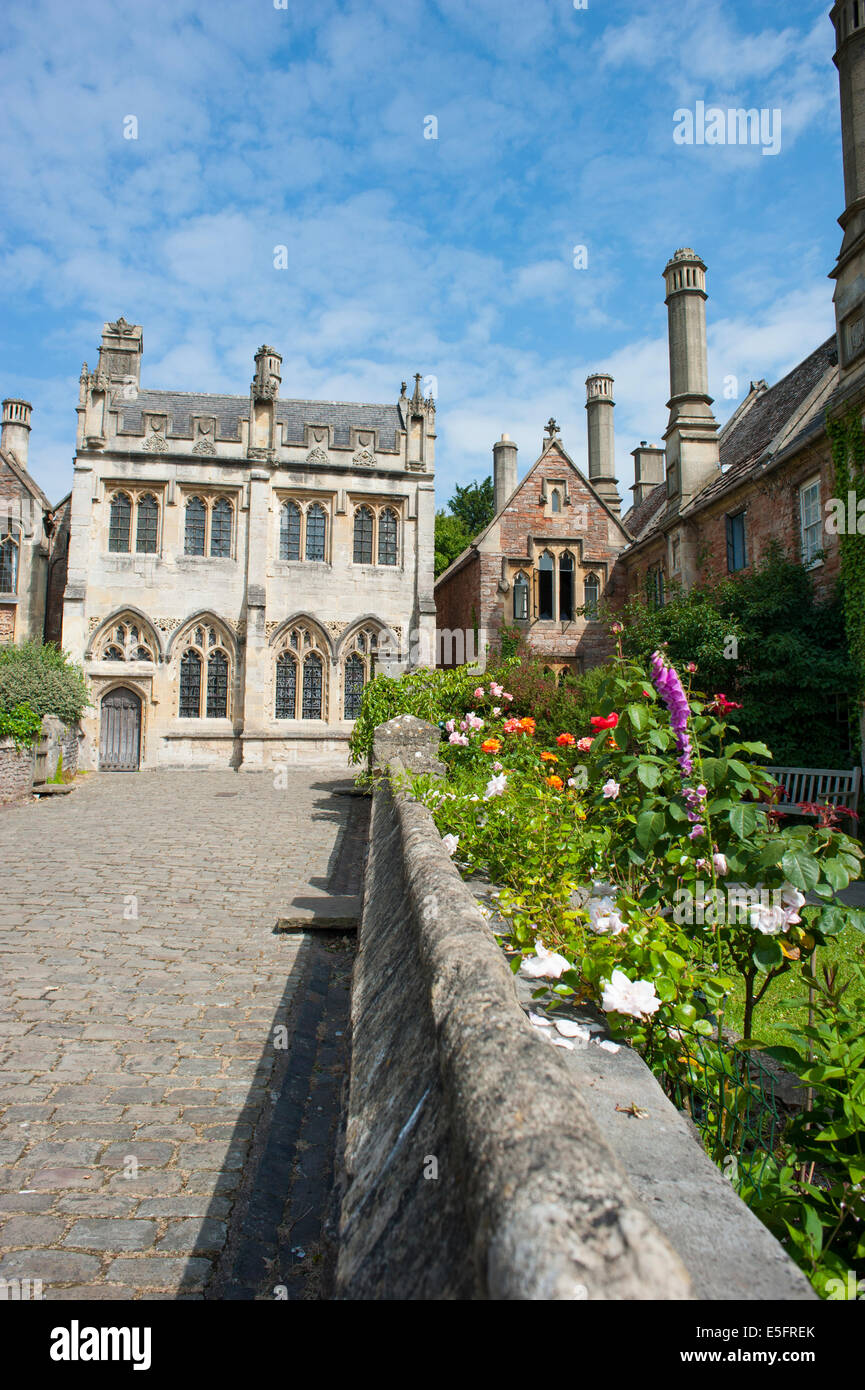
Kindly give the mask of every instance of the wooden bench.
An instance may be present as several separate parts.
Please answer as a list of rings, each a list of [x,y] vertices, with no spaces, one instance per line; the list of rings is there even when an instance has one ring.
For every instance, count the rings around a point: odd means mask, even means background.
[[[805,815],[813,814],[801,811],[801,803],[826,803],[856,810],[859,795],[862,773],[861,767],[849,769],[801,768],[777,766],[770,766],[765,769],[783,788],[784,799],[774,808],[783,813]]]

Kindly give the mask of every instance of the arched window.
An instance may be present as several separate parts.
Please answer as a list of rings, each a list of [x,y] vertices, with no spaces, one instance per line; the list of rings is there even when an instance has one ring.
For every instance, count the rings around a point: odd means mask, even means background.
[[[322,719],[323,690],[323,671],[321,659],[317,653],[311,652],[304,658],[303,667],[302,713],[302,719]]]
[[[296,715],[297,675],[297,663],[288,651],[283,651],[278,659],[276,666],[276,684],[275,715],[276,719],[294,719]]]
[[[600,589],[599,577],[590,573],[586,578],[584,584],[584,595],[585,617],[590,620],[596,620],[598,616],[598,608]]]
[[[573,619],[574,613],[574,560],[569,552],[565,552],[560,556],[559,567],[559,613],[561,621],[569,621]]]
[[[110,507],[109,530],[109,551],[116,553],[128,553],[130,548],[131,513],[132,506],[130,497],[124,493],[117,493],[112,498]]]
[[[136,547],[137,552],[151,554],[157,552],[159,510],[156,498],[150,494],[145,494],[139,498],[137,508]]]
[[[185,514],[185,555],[203,556],[205,552],[206,522],[206,505],[200,497],[192,497],[187,500]]]
[[[280,540],[279,559],[284,560],[299,560],[301,556],[301,514],[299,506],[294,501],[288,501],[282,508],[280,520]]]
[[[110,644],[103,652],[102,659],[109,661],[125,661],[125,653],[120,647],[114,644]]]
[[[398,520],[396,512],[390,508],[385,508],[380,515],[379,520],[378,551],[378,564],[396,566],[398,556]]]
[[[158,649],[155,634],[139,621],[133,621],[131,615],[127,615],[108,631],[96,637],[93,653],[96,659],[108,661],[154,661],[154,651]]]
[[[319,503],[314,503],[309,508],[306,520],[306,559],[314,561],[324,561],[326,551],[326,513]]]
[[[560,513],[561,509],[561,498],[558,489],[553,489],[551,496],[551,511],[555,514]]]
[[[554,571],[554,559],[550,552],[544,551],[540,558],[538,578],[538,616],[540,620],[553,620],[555,616]]]
[[[373,512],[368,506],[360,506],[355,513],[354,524],[354,548],[353,555],[354,563],[371,564],[373,557]]]
[[[233,509],[231,503],[224,497],[219,499],[214,503],[211,514],[210,556],[217,558],[231,558]]]
[[[206,712],[208,718],[226,718],[228,710],[228,659],[224,651],[218,648],[209,652],[207,674],[207,703]]]
[[[355,652],[348,657],[345,664],[344,697],[344,719],[356,719],[360,711],[366,675],[364,659],[359,653]]]
[[[201,655],[193,649],[188,649],[181,658],[180,671],[179,714],[180,718],[200,718],[201,698]]]
[[[515,577],[513,588],[513,615],[515,620],[520,621],[528,620],[529,614],[529,587],[527,577],[521,572]]]
[[[0,592],[7,593],[16,593],[18,581],[18,562],[19,554],[17,538],[8,530],[0,543]]]

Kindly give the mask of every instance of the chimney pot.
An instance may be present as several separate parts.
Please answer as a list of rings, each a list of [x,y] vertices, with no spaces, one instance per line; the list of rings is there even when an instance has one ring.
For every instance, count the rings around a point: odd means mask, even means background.
[[[32,404],[19,398],[6,398],[2,403],[2,426],[0,426],[0,449],[13,455],[20,466],[26,468],[28,464],[30,425]]]

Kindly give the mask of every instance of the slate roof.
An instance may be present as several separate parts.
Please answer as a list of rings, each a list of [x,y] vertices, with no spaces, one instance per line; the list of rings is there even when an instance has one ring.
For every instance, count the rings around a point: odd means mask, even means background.
[[[248,418],[249,396],[242,396],[147,390],[141,390],[133,401],[118,400],[114,405],[119,415],[119,432],[143,434],[143,412],[163,413],[169,417],[168,437],[192,438],[193,415],[217,417],[217,439],[239,441],[241,418]],[[334,447],[350,448],[350,429],[378,430],[379,449],[397,452],[397,433],[404,425],[397,405],[278,399],[276,403],[276,420],[287,425],[287,442],[303,446],[305,424],[333,425]]]
[[[721,473],[683,508],[681,516],[698,511],[717,497],[733,489],[773,459],[794,453],[823,430],[826,405],[837,382],[837,342],[834,334],[772,387],[756,392],[742,404],[719,433]],[[659,529],[666,497],[666,483],[661,483],[622,519],[635,542],[643,541]]]

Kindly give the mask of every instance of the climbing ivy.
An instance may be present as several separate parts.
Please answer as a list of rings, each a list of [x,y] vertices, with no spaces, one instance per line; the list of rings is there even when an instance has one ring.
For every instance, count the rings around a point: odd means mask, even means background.
[[[865,432],[859,415],[852,410],[843,416],[827,422],[827,432],[831,442],[834,471],[834,494],[844,505],[846,515],[849,495],[853,494],[856,500],[855,513],[850,519],[852,523],[839,527],[840,589],[849,652],[855,667],[858,698],[865,699],[865,534],[860,534],[857,523],[859,515],[865,512]]]

